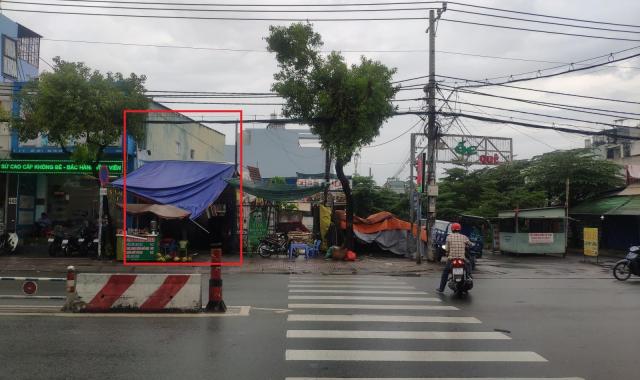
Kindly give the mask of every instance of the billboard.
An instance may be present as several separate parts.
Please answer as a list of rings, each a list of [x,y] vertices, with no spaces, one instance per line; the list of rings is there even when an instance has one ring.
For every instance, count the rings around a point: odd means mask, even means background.
[[[513,160],[513,143],[511,138],[483,136],[460,135],[444,134],[439,137],[436,148],[437,150],[437,162],[442,163],[449,163],[466,166],[477,165],[499,165]]]

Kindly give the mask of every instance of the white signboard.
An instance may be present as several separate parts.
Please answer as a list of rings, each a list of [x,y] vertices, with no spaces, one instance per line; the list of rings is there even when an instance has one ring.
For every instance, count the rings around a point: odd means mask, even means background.
[[[529,233],[528,236],[529,244],[552,244],[554,241],[554,237],[553,233]]]
[[[464,166],[479,165],[485,166],[490,165],[499,165],[513,160],[513,147],[511,138],[482,136],[460,135],[446,134],[440,136],[437,146],[437,162],[444,163],[451,163]]]
[[[309,178],[298,178],[296,183],[298,187],[310,187],[319,186],[325,183],[325,179]],[[329,190],[332,191],[342,191],[342,185],[338,179],[330,179],[330,183]],[[349,180],[350,185],[352,186],[351,180]]]

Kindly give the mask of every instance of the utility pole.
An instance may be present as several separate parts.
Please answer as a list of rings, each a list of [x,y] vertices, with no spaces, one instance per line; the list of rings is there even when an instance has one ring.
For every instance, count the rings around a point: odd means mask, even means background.
[[[435,221],[436,211],[436,201],[437,191],[435,187],[436,183],[436,173],[435,169],[436,159],[436,146],[438,138],[438,128],[436,124],[436,119],[435,96],[436,91],[435,72],[435,34],[436,18],[434,10],[429,10],[429,26],[428,30],[429,36],[429,79],[425,91],[428,103],[428,117],[427,136],[428,140],[427,151],[427,188],[426,227],[427,235],[429,235]],[[433,248],[431,244],[427,244],[427,257],[430,262],[434,260]],[[442,12],[446,10],[446,3],[443,3],[443,9],[438,11],[438,18],[440,18]],[[417,218],[421,218],[420,214]]]
[[[415,145],[416,134],[412,132],[410,142],[410,175],[409,180],[410,184],[409,193],[409,205],[411,229],[410,232],[411,240],[413,243],[413,232],[414,228],[416,201],[415,203],[416,195],[416,190],[414,180],[414,167],[416,162],[415,151],[416,150]],[[411,245],[411,250],[413,250],[413,244],[409,244]]]

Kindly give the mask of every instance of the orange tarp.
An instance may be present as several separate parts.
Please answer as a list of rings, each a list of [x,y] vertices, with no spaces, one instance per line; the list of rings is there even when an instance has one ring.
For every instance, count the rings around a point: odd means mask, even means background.
[[[405,221],[398,218],[390,212],[383,211],[363,218],[354,215],[354,231],[365,234],[372,234],[387,230],[411,230],[411,223]],[[346,212],[342,210],[336,210],[335,213],[340,222],[340,229],[346,229]],[[421,233],[421,238],[423,241],[427,241],[426,229],[423,226]],[[416,236],[417,226],[413,225],[413,235]]]

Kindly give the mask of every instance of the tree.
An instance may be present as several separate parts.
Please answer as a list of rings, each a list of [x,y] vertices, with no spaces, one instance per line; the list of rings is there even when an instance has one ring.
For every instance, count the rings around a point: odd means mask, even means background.
[[[347,178],[344,173],[344,167],[350,160],[357,149],[372,142],[379,133],[380,127],[396,110],[391,102],[397,91],[390,81],[396,70],[387,67],[379,62],[362,57],[359,63],[348,66],[339,52],[332,52],[325,58],[320,53],[320,49],[323,44],[320,35],[315,32],[311,24],[296,23],[287,27],[281,26],[269,26],[270,35],[266,38],[269,52],[275,52],[280,72],[275,73],[272,89],[284,99],[283,113],[285,117],[299,118],[311,127],[311,131],[319,136],[323,149],[330,151],[335,158],[335,168],[346,198],[346,216],[347,228],[345,236],[345,247],[353,248],[353,219],[354,211],[352,192]]]
[[[145,95],[145,76],[132,73],[127,77],[120,73],[110,73],[104,74],[92,69],[80,62],[66,62],[55,56],[53,72],[47,72],[26,84],[18,96],[21,107],[21,115],[12,120],[12,126],[22,141],[35,138],[40,134],[46,135],[49,141],[57,145],[71,158],[77,161],[91,164],[93,175],[97,178],[99,164],[107,147],[118,144],[123,132],[123,109],[147,109],[149,100]],[[136,139],[140,138],[143,132],[144,114],[127,116],[127,133]]]
[[[353,184],[353,188],[352,193],[354,205],[354,214],[361,217],[366,217],[372,214],[382,211],[388,211],[402,219],[408,218],[408,197],[404,194],[398,194],[386,188],[382,188],[376,184],[373,178],[355,175],[352,180]]]
[[[569,201],[570,205],[586,200],[607,191],[624,186],[625,183],[620,165],[608,160],[601,159],[588,149],[577,149],[565,151],[555,151],[531,158],[531,165],[525,172],[527,181],[540,189],[544,189],[551,204],[556,205],[564,204],[566,195],[566,180],[570,179]]]
[[[21,107],[21,115],[12,119],[11,124],[22,141],[35,138],[41,134],[47,136],[48,140],[61,148],[70,158],[82,163],[90,163],[98,187],[98,166],[108,146],[117,145],[123,137],[123,110],[128,109],[147,109],[149,101],[145,94],[145,76],[132,73],[127,77],[120,73],[110,73],[104,74],[92,69],[80,62],[67,62],[55,56],[53,72],[42,73],[40,77],[27,83],[17,97]],[[138,140],[143,136],[144,114],[127,115],[127,134]],[[107,225],[112,247],[115,247],[115,236],[107,197],[104,207],[107,218]]]

